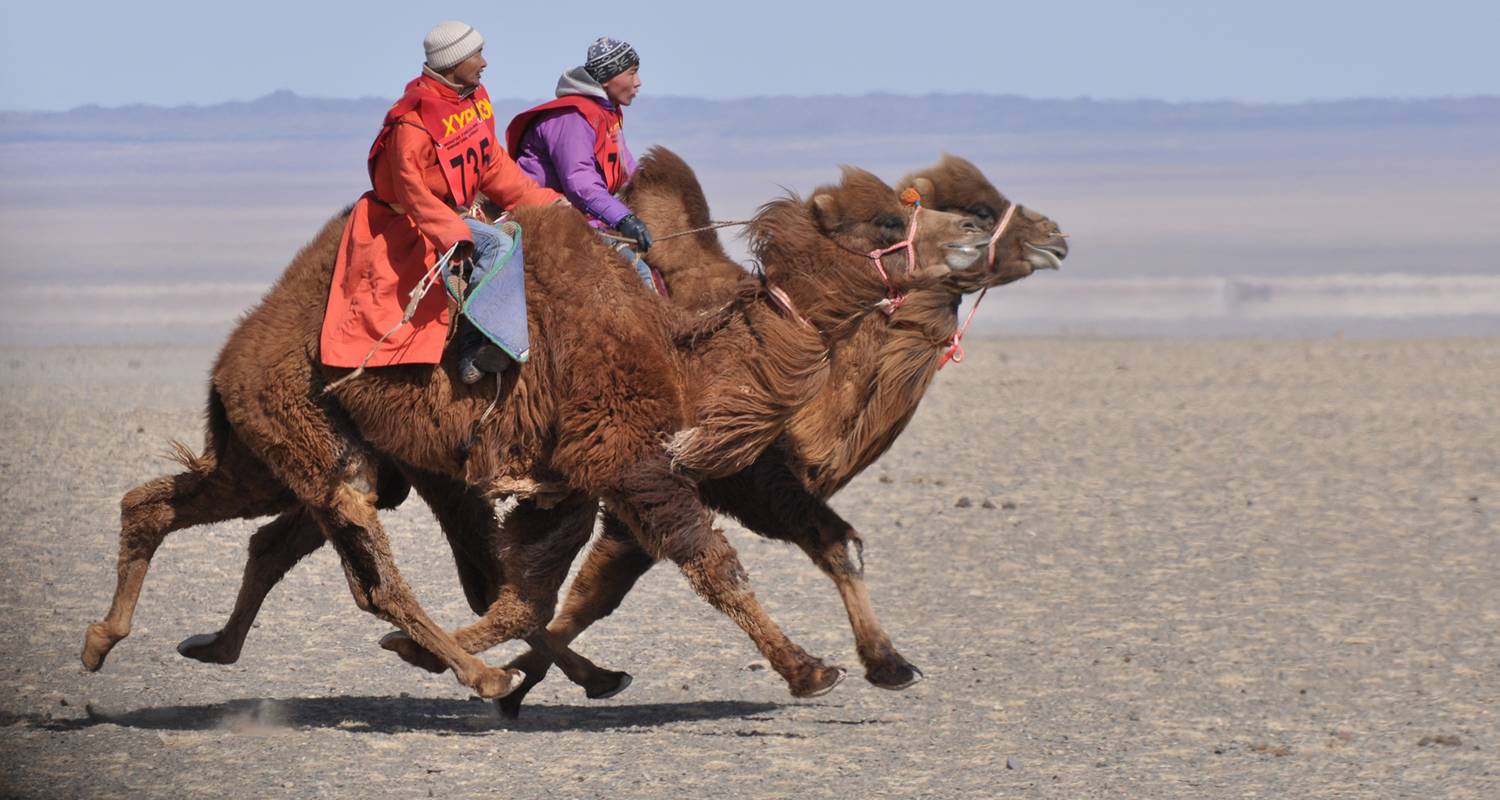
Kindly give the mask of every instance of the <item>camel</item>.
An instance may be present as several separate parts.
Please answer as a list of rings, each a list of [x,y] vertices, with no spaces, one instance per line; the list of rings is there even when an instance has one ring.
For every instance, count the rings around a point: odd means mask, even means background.
[[[818,397],[797,411],[782,438],[744,471],[703,482],[699,491],[709,507],[733,517],[759,535],[796,544],[833,580],[845,605],[867,681],[881,688],[904,689],[921,680],[922,672],[899,653],[877,619],[864,582],[863,538],[826,501],[884,453],[908,423],[941,364],[956,345],[957,309],[962,295],[1022,279],[1037,269],[1057,268],[1067,253],[1067,242],[1054,223],[1031,209],[1017,205],[1008,231],[988,261],[910,293],[892,314],[862,317],[857,331],[836,350],[831,373]],[[563,604],[547,629],[560,642],[569,642],[597,620],[609,615],[656,560],[636,546],[620,523],[606,513],[601,536],[589,550]],[[691,308],[709,308],[724,302],[742,270],[725,253],[713,233],[699,233],[689,242],[664,242],[652,251],[652,263],[663,273],[674,303]],[[905,177],[898,186],[918,190],[926,208],[963,213],[987,230],[994,229],[1011,205],[971,162],[949,155],[931,168]],[[635,189],[627,199],[656,230],[685,230],[705,225],[710,216],[700,190],[670,195]],[[506,665],[526,672],[525,682],[499,703],[506,716],[516,717],[525,694],[543,678],[548,668],[547,654],[534,648]],[[533,526],[544,512],[523,501],[513,514]]]
[[[799,487],[796,507],[814,509],[817,529],[762,516],[758,525],[751,509],[738,515],[760,534],[796,541],[801,529],[803,546],[835,581],[846,602],[868,681],[887,688],[904,688],[919,679],[921,674],[896,652],[876,621],[862,581],[862,540],[823,501],[882,453],[914,411],[922,393],[889,391],[900,383],[886,384],[884,412],[859,423],[881,447],[864,447],[862,459],[822,473],[824,482],[810,501]],[[842,372],[839,385],[872,386],[879,384],[882,353],[895,365],[942,360],[934,344],[950,340],[958,294],[1019,279],[1037,268],[1055,268],[1068,249],[1054,225],[1037,213],[1021,208],[1017,239],[1003,238],[1002,261],[992,255],[987,268],[949,275],[941,292],[912,292],[916,302],[889,317],[868,316],[834,369]],[[502,529],[487,509],[462,520],[437,512],[456,554],[465,591],[476,613],[482,613],[500,585],[493,575],[465,568],[466,552],[482,549],[477,543],[514,540],[520,532],[574,525],[576,537],[587,538],[596,516],[588,503],[573,503],[553,513],[533,502],[522,502],[507,517]],[[606,521],[605,533],[571,591],[568,610],[553,628],[569,637],[611,609],[654,560],[634,546],[617,522]],[[745,272],[725,255],[714,234],[700,233],[690,238],[659,244],[652,257],[671,276],[674,304],[705,307],[724,302]],[[630,200],[658,230],[698,228],[708,220],[707,203],[689,168],[664,150],[642,160],[655,180],[637,181]],[[1010,205],[971,163],[949,156],[935,167],[907,178],[902,185],[917,187],[929,206],[959,209],[985,228],[993,225]],[[296,559],[295,554],[266,573],[254,571],[252,557],[235,611],[219,633],[188,638],[179,649],[187,656],[210,662],[234,661],[263,595]],[[607,696],[628,686],[629,675],[563,664],[564,671],[592,697]],[[753,490],[776,485],[780,491],[803,479],[791,474],[797,462],[777,467],[774,459],[761,458],[750,480],[751,495],[770,507],[776,504]],[[546,673],[546,653],[531,653],[509,665],[527,668],[527,680],[518,692],[500,701],[503,712],[518,714],[520,697]],[[397,634],[382,643],[419,666],[441,671],[443,665]],[[709,499],[733,515],[732,481],[711,484],[732,489]],[[929,328],[926,338],[895,334],[923,320]],[[601,592],[615,597],[602,607],[590,599]],[[303,538],[314,548],[321,542],[314,531]],[[876,408],[857,402],[849,415]],[[569,620],[585,622],[569,633]],[[629,576],[622,584],[614,576]]]
[[[332,220],[232,334],[214,368],[209,399],[207,443],[202,453],[178,452],[187,471],[147,482],[123,497],[117,585],[109,613],[87,629],[82,660],[93,671],[127,634],[151,556],[170,531],[226,519],[282,513],[253,543],[241,599],[258,591],[255,579],[317,547],[291,534],[315,528],[337,550],[357,606],[394,624],[411,647],[430,654],[480,697],[500,698],[515,687],[519,672],[491,667],[471,654],[516,636],[579,669],[599,670],[563,647],[549,651],[544,626],[567,566],[586,540],[553,523],[557,515],[591,516],[600,500],[654,559],[673,559],[698,594],[741,626],[797,697],[831,690],[844,672],[808,655],[782,633],[756,600],[734,550],[712,523],[693,482],[740,471],[753,462],[828,375],[828,352],[892,292],[919,286],[977,258],[983,238],[957,214],[907,212],[891,189],[869,173],[847,168],[841,184],[818,189],[808,202],[789,197],[763,206],[753,226],[768,246],[762,278],[743,280],[733,300],[715,314],[683,316],[647,295],[632,272],[567,208],[518,209],[514,216],[532,245],[526,278],[534,358],[496,383],[495,395],[456,382],[450,365],[383,368],[339,384],[348,371],[320,367],[315,346],[342,217]],[[492,522],[495,497],[561,495],[544,527],[514,526],[515,536],[471,546],[450,538],[465,582],[484,579],[493,590],[484,618],[461,642],[430,620],[400,576],[375,513],[392,463],[436,510],[445,526]],[[865,255],[881,249],[898,269],[876,276]]]

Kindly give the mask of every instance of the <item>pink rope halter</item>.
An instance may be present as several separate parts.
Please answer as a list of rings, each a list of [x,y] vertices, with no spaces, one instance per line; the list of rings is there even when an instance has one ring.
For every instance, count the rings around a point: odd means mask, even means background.
[[[767,283],[766,288],[769,295],[777,305],[781,307],[784,312],[808,328],[813,328],[812,324],[797,311],[790,296],[780,287]]]
[[[886,286],[888,297],[880,303],[879,307],[889,315],[894,313],[904,302],[906,298],[905,294],[896,291],[882,262],[882,257],[899,250],[906,249],[908,258],[908,270],[915,266],[917,259],[915,243],[919,216],[922,209],[920,198],[912,203],[913,209],[908,232],[904,240],[887,248],[874,250],[867,254]]]
[[[949,347],[940,360],[938,368],[943,368],[950,360],[954,363],[962,363],[965,355],[961,341],[974,317],[977,310],[989,287],[985,287],[977,297],[963,323],[951,338]],[[987,250],[987,263],[992,266],[995,262],[996,248],[999,240],[1012,219],[1018,204],[1012,203],[1007,209],[990,239]]]

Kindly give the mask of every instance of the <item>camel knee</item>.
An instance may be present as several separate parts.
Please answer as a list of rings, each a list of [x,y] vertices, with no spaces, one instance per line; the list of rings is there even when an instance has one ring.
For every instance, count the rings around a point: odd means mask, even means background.
[[[469,644],[482,644],[476,650],[485,650],[503,641],[524,638],[541,629],[552,620],[552,610],[546,602],[521,596],[507,586],[484,613],[484,619],[473,626],[469,635],[459,637],[459,642],[469,651]]]
[[[811,554],[822,571],[833,577],[862,577],[864,573],[863,544],[859,537],[852,536],[841,541],[821,543],[819,552]]]
[[[397,619],[404,615],[403,599],[400,594],[380,584],[373,584],[360,580],[351,579],[349,583],[352,596],[357,607],[361,610],[387,620]]]
[[[716,595],[725,592],[734,593],[749,590],[749,577],[732,546],[723,541],[716,545],[681,560],[674,559],[695,589],[701,593]]]
[[[347,481],[343,481],[336,486],[330,499],[328,511],[334,518],[333,527],[340,529],[349,526],[361,528],[371,528],[378,525],[378,516],[375,503],[377,498],[372,488],[365,488],[366,484]]]
[[[176,485],[181,476],[172,476],[151,481],[127,492],[121,501],[121,533],[122,555],[127,547],[136,555],[149,558],[169,530],[175,517],[171,501],[177,494]]]

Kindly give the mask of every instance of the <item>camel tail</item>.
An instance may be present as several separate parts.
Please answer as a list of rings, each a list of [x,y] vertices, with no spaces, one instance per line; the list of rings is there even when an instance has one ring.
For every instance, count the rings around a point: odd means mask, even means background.
[[[169,450],[164,456],[168,459],[181,465],[192,473],[205,474],[214,470],[221,461],[220,456],[232,433],[224,404],[217,388],[211,386],[207,403],[205,447],[201,453],[195,453],[191,447],[179,440],[170,440]]]
[[[191,448],[183,442],[174,439],[169,442],[169,450],[164,456],[170,460],[180,464],[191,472],[198,473],[205,473],[212,470],[216,461],[212,452],[207,452],[200,454],[193,452]]]

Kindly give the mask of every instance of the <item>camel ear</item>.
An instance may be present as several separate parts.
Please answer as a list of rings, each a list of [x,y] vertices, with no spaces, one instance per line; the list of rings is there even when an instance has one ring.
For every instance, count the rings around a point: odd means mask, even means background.
[[[829,229],[836,227],[839,220],[839,205],[837,199],[830,194],[820,193],[812,197],[812,203],[815,214],[820,224]]]
[[[925,177],[917,177],[912,182],[912,188],[916,190],[921,197],[924,203],[929,204],[934,201],[935,186],[931,180]]]

